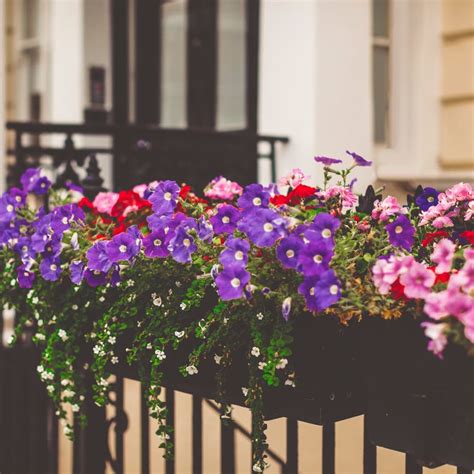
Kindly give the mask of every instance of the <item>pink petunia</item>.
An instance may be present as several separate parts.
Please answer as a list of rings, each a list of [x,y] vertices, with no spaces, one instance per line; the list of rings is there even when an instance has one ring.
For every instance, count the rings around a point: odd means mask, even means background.
[[[442,354],[446,346],[448,341],[445,332],[448,326],[444,323],[434,323],[426,322],[421,324],[424,329],[425,336],[429,338],[428,349],[432,352],[438,357],[442,358]]]
[[[467,221],[468,221],[474,218],[474,200],[472,200],[468,203],[468,207],[465,213],[464,220]]]
[[[219,176],[209,183],[204,192],[205,196],[212,199],[232,200],[236,197],[241,195],[244,189],[237,183],[229,180],[222,176]]]
[[[384,222],[388,220],[390,216],[397,215],[401,213],[406,213],[406,209],[402,208],[395,197],[391,196],[387,196],[384,200],[380,201],[375,201],[374,206],[372,213],[372,218],[376,219],[380,222]]]
[[[112,192],[99,192],[93,202],[94,207],[101,213],[110,213],[112,209],[118,200],[120,194]]]
[[[446,216],[439,216],[433,220],[432,224],[434,228],[438,229],[446,227],[451,227],[454,225],[450,217]]]
[[[449,315],[446,309],[447,292],[444,291],[439,293],[430,293],[426,296],[425,300],[424,311],[429,317],[435,320],[438,320]]]
[[[406,273],[402,274],[399,281],[405,286],[404,292],[407,297],[412,298],[424,298],[429,294],[430,290],[434,283],[436,278],[434,273],[426,268],[423,264],[417,262],[413,262]]]
[[[456,184],[452,187],[445,191],[445,194],[448,200],[461,201],[469,200],[474,198],[474,192],[470,184],[461,182]]]
[[[452,241],[446,238],[442,238],[434,247],[434,249],[431,255],[431,260],[437,264],[435,271],[438,274],[449,272],[451,269],[453,259],[456,246]]]
[[[295,168],[286,176],[279,179],[278,184],[281,186],[288,186],[292,188],[295,188],[300,185],[311,176],[305,175],[303,171],[299,168]]]

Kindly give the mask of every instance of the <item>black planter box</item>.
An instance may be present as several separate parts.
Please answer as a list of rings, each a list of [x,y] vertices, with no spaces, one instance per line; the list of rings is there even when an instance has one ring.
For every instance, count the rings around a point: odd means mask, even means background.
[[[364,364],[367,369],[368,400],[367,423],[369,439],[376,445],[410,454],[426,466],[433,467],[443,464],[450,464],[468,469],[474,469],[474,358],[469,358],[462,347],[449,346],[445,352],[444,359],[440,360],[427,350],[427,340],[420,325],[420,321],[407,316],[397,321],[374,320],[364,324],[365,336]]]
[[[295,324],[294,333],[294,359],[297,387],[282,386],[277,388],[269,388],[264,391],[265,413],[266,419],[285,417],[320,425],[345,419],[363,414],[366,407],[366,392],[363,378],[360,372],[360,364],[358,348],[358,325],[345,327],[341,325],[337,319],[332,317],[314,317],[309,314],[302,314]],[[218,368],[213,360],[207,360],[200,365],[198,374],[184,378],[179,372],[179,366],[186,365],[188,355],[191,350],[192,342],[186,340],[177,351],[169,354],[162,367],[164,372],[163,386],[210,399],[216,399],[216,389],[215,374]],[[244,406],[244,398],[241,387],[248,387],[248,372],[246,359],[243,353],[242,358],[234,362],[227,379],[227,401],[235,405]],[[109,367],[114,374],[138,380],[137,368],[123,363]],[[125,360],[125,350],[123,356],[119,356],[120,361]]]

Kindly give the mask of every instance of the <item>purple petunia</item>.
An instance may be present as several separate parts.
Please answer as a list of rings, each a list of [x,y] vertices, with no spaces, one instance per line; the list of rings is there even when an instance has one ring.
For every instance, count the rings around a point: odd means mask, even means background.
[[[197,234],[200,240],[204,241],[209,243],[212,239],[214,235],[213,227],[212,226],[204,216],[202,216],[198,219],[197,224]]]
[[[87,260],[87,265],[90,270],[95,271],[102,272],[106,273],[111,267],[112,263],[107,253],[107,242],[103,241],[98,241],[88,250],[86,254]]]
[[[171,240],[168,247],[174,260],[180,263],[187,263],[191,261],[191,255],[196,251],[197,247],[195,243],[194,238],[190,236],[185,228],[180,226],[176,231],[175,235]]]
[[[416,197],[415,201],[419,208],[423,211],[427,211],[430,207],[438,204],[438,198],[439,192],[435,188],[429,187],[425,187],[420,195]]]
[[[166,232],[164,228],[160,228],[151,232],[150,234],[143,239],[144,252],[147,257],[154,258],[163,258],[169,255],[168,245],[170,236]]]
[[[137,255],[140,249],[139,240],[130,229],[128,231],[114,236],[112,240],[107,243],[106,249],[107,255],[111,262],[129,261]]]
[[[165,180],[158,183],[153,193],[147,198],[152,204],[152,208],[156,215],[160,215],[171,214],[175,209],[180,189],[177,183],[169,180]]]
[[[291,306],[292,298],[290,297],[286,297],[282,303],[282,315],[286,322],[287,321],[288,321],[291,310]]]
[[[59,258],[55,257],[50,258],[44,258],[39,266],[40,272],[42,276],[45,280],[52,281],[57,281],[61,273],[61,266]]]
[[[239,220],[240,216],[239,212],[234,206],[227,204],[222,204],[217,209],[217,214],[211,217],[210,221],[211,221],[215,234],[232,233],[235,229]]]
[[[20,258],[23,262],[36,257],[36,252],[32,249],[31,244],[31,240],[27,237],[20,237],[17,242],[12,249],[20,256]]]
[[[84,265],[85,264],[80,261],[72,261],[69,268],[70,272],[70,278],[73,283],[77,285],[81,284],[82,281],[84,276]]]
[[[27,289],[31,288],[35,279],[35,274],[29,270],[27,266],[26,265],[22,265],[17,268],[17,275],[18,281],[20,288],[25,288]]]
[[[354,164],[361,167],[365,167],[370,166],[372,165],[372,161],[369,161],[365,159],[360,155],[354,152],[348,151],[347,149],[346,153],[352,157],[354,161]]]
[[[315,216],[313,221],[309,227],[310,230],[316,232],[317,236],[322,239],[328,241],[333,241],[335,234],[336,230],[340,227],[341,223],[339,219],[327,213],[323,212]]]
[[[218,293],[221,299],[225,301],[242,298],[244,289],[250,280],[250,274],[244,268],[237,266],[229,266],[231,267],[224,268],[218,275],[215,280],[217,285]]]
[[[22,175],[20,179],[20,181],[24,191],[28,193],[29,192],[31,191],[36,182],[40,177],[40,170],[37,168],[28,168]]]
[[[337,164],[342,163],[342,160],[324,156],[315,156],[314,159],[314,161],[325,165],[326,166],[330,166],[334,164]]]
[[[245,232],[252,242],[259,247],[271,247],[280,238],[286,234],[286,220],[273,210],[267,209],[258,209],[254,211],[247,213],[239,223],[239,230]]]
[[[300,252],[303,246],[303,243],[301,239],[295,235],[291,235],[291,236],[283,238],[280,242],[276,250],[277,256],[284,268],[296,268]]]
[[[88,285],[92,287],[96,287],[104,285],[107,281],[107,273],[96,270],[93,270],[88,268],[84,272],[84,278],[88,284]]]
[[[20,189],[16,187],[13,187],[8,190],[8,195],[11,197],[14,204],[16,208],[23,206],[25,204],[26,200],[27,193]]]
[[[52,183],[51,182],[47,177],[43,176],[40,176],[35,182],[32,186],[30,191],[37,195],[43,195],[47,193]]]
[[[14,219],[16,215],[16,210],[15,201],[13,197],[6,193],[4,193],[0,198],[0,222],[8,222]]]
[[[404,215],[399,215],[391,224],[387,224],[386,228],[389,237],[389,241],[393,246],[403,248],[409,251],[413,245],[414,241],[415,228],[411,223],[409,219]]]
[[[328,270],[333,254],[333,249],[322,240],[314,240],[305,245],[299,254],[298,265],[299,270],[306,276],[310,276],[319,275]]]
[[[264,188],[261,184],[252,184],[245,187],[242,196],[238,200],[238,205],[245,211],[255,209],[268,207],[270,199],[270,194]]]
[[[337,302],[341,296],[341,287],[340,283],[332,269],[330,269],[318,276],[310,276],[305,278],[298,288],[298,292],[305,297],[306,305],[307,309],[311,311],[322,311]]]
[[[225,244],[226,249],[222,251],[219,257],[219,262],[226,267],[236,265],[244,268],[248,260],[248,254],[250,247],[249,242],[243,239],[237,238],[228,238]]]

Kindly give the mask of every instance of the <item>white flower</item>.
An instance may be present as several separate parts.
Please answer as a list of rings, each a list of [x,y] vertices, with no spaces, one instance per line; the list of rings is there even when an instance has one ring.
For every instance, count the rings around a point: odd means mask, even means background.
[[[71,398],[75,396],[75,392],[73,390],[67,389],[63,391],[63,397],[67,398]]]
[[[116,364],[118,364],[119,360],[118,356],[113,356],[111,359],[111,363],[115,365]]]
[[[295,383],[294,380],[290,379],[287,379],[284,383],[284,385],[293,387],[293,388],[295,387]]]
[[[254,346],[251,351],[251,355],[257,357],[261,356],[260,355],[260,349],[258,347]]]
[[[146,349],[151,350],[152,348],[152,344],[149,342],[146,347]]]
[[[70,382],[70,380],[68,379],[65,379],[61,380],[61,385],[63,386],[67,386]]]
[[[183,301],[180,305],[181,310],[183,310],[183,312],[186,308],[187,307],[185,303]]]
[[[178,338],[182,338],[184,336],[185,332],[183,331],[175,331],[174,335]]]
[[[266,367],[267,363],[265,362],[259,362],[258,366],[259,370],[263,370]]]
[[[162,301],[161,297],[155,297],[153,300],[153,304],[158,307],[160,307],[162,305]]]
[[[40,341],[44,341],[45,339],[45,335],[41,333],[36,333],[35,338]]]
[[[113,345],[114,344],[116,343],[116,337],[114,336],[110,336],[108,339],[109,344]]]
[[[102,351],[102,349],[101,345],[98,344],[93,347],[93,353],[97,355]]]
[[[198,373],[198,369],[193,365],[191,365],[186,367],[186,371],[189,375],[193,375]]]
[[[73,412],[78,412],[80,409],[79,405],[75,404],[74,403],[71,407],[71,408]]]
[[[8,345],[12,345],[13,344],[15,340],[15,336],[13,334],[9,336],[8,341]]]
[[[105,302],[105,297],[103,296],[102,295],[99,299],[100,302]]]
[[[166,357],[166,355],[164,351],[158,349],[154,351],[156,356],[159,360],[164,360]]]
[[[16,280],[14,279],[13,278],[10,282],[11,286],[15,286],[16,284]]]
[[[276,369],[284,369],[288,363],[288,360],[286,358],[282,358],[276,366]]]
[[[71,434],[73,430],[68,426],[64,426],[63,430],[65,435],[67,436]]]
[[[245,387],[242,387],[241,389],[244,396],[247,397],[248,393],[248,391],[249,389]]]
[[[215,353],[214,358],[215,363],[219,365],[221,362],[222,356],[220,356],[216,354]]]
[[[61,329],[58,331],[58,335],[64,343],[66,340],[67,342],[68,336],[65,330]]]
[[[263,471],[259,463],[255,463],[252,468],[253,472],[259,472],[259,473],[263,472]]]
[[[37,305],[39,302],[38,296],[37,298],[36,296],[32,298],[31,302],[33,305]]]
[[[135,285],[135,281],[131,279],[127,280],[126,283],[127,287],[133,287]]]
[[[79,310],[78,309],[78,305],[76,304],[72,305],[71,308],[75,311]]]
[[[38,327],[42,327],[44,323],[43,324],[43,320],[39,319],[37,322]]]
[[[223,319],[223,323],[226,324],[227,324],[229,320],[230,319],[226,317]]]
[[[52,385],[48,385],[47,387],[47,391],[50,393],[52,393],[54,390],[54,386]]]
[[[178,288],[182,286],[181,282],[180,281],[176,281],[175,284],[177,288],[178,286]]]
[[[37,372],[40,374],[44,372],[44,367],[42,365],[38,365],[37,368]]]
[[[262,320],[264,317],[264,316],[260,311],[256,316],[258,320]]]

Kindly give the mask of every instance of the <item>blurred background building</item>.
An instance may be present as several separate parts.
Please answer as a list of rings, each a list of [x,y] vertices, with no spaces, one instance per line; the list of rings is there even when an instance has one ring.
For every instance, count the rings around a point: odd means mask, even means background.
[[[0,0],[0,190],[5,186],[7,175],[15,165],[15,157],[5,151],[17,147],[13,133],[7,131],[7,121],[41,124],[135,125],[176,131],[171,145],[192,143],[184,152],[196,158],[191,167],[173,161],[161,162],[159,150],[153,165],[144,168],[139,179],[159,177],[153,173],[183,173],[184,179],[192,179],[193,174],[216,175],[258,155],[267,155],[269,143],[263,140],[256,152],[245,147],[230,150],[225,137],[234,131],[242,132],[242,137],[263,136],[289,137],[289,143],[276,143],[276,175],[282,175],[299,166],[317,182],[321,172],[311,158],[315,155],[342,156],[348,148],[375,162],[373,167],[361,170],[357,187],[360,191],[369,183],[384,183],[392,193],[402,194],[418,183],[443,187],[455,181],[474,181],[474,0],[13,0]],[[337,445],[347,449],[337,457],[337,473],[361,472],[362,420],[355,419],[340,423],[336,433]],[[137,161],[98,152],[107,189],[126,183]],[[320,453],[312,449],[320,440],[321,428],[300,423],[302,472],[314,472]],[[220,455],[214,448],[219,428],[217,416],[210,408],[205,414],[208,473]],[[107,132],[102,136],[79,134],[75,146],[110,149],[113,139]],[[128,381],[126,400],[131,419],[129,434],[139,429],[132,416],[139,401],[137,384]],[[29,139],[28,145],[46,148],[63,147],[65,138],[50,133]],[[278,420],[270,423],[270,439],[276,453],[284,457],[284,442]],[[386,452],[379,458],[386,472],[401,472],[402,455]],[[209,156],[193,140],[193,131],[208,132],[214,144]],[[246,471],[250,447],[247,437],[239,434],[238,461]],[[271,180],[271,163],[261,158],[253,171],[263,183]],[[132,440],[127,444],[126,473],[139,470]],[[63,440],[62,472],[69,472],[68,443]],[[178,411],[190,413],[190,402],[184,394],[177,402]],[[250,420],[246,411],[237,409],[237,418],[248,431]],[[177,450],[185,451],[190,442],[183,433],[177,440]],[[184,456],[177,472],[191,472]],[[162,469],[156,449],[155,471]],[[142,143],[145,148],[155,145],[152,138]],[[178,434],[190,428],[178,425]],[[436,472],[454,472],[448,467]],[[278,462],[271,463],[278,473]]]

